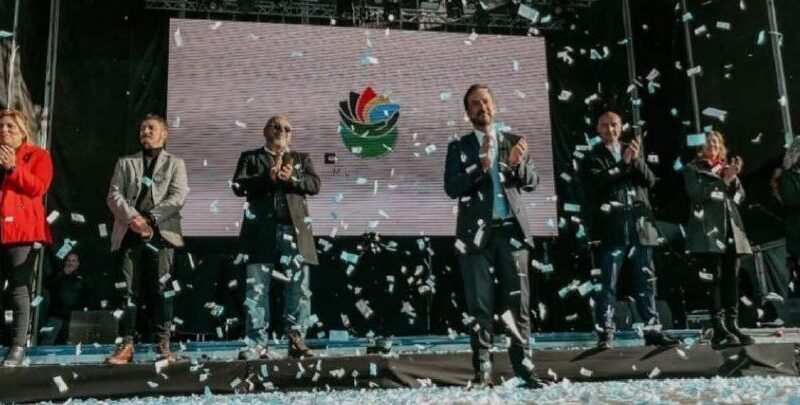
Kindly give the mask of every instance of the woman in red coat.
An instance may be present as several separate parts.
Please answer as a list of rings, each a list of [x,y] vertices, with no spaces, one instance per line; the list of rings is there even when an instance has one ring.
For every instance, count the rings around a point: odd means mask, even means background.
[[[22,113],[15,110],[0,110],[0,178],[2,182],[0,189],[0,286],[8,282],[7,288],[1,295],[10,294],[13,312],[12,343],[3,362],[3,366],[13,367],[21,364],[25,356],[25,347],[30,321],[31,305],[31,295],[30,288],[34,271],[37,248],[35,244],[50,244],[52,240],[49,227],[46,221],[43,197],[50,185],[52,178],[52,161],[47,151],[31,144],[31,133],[28,118]]]

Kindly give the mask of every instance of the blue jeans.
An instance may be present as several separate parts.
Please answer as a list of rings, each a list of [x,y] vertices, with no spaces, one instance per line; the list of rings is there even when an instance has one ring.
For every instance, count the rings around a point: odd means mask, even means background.
[[[273,271],[280,271],[284,274],[279,279],[288,278],[284,291],[284,306],[282,315],[286,332],[295,331],[304,334],[307,327],[306,323],[310,315],[309,266],[304,265],[297,246],[297,239],[293,225],[277,225],[273,256],[274,260],[268,263],[248,263],[246,267],[246,295],[244,304],[246,313],[245,332],[250,344],[266,345],[268,341],[268,329],[270,325],[271,317],[269,295]]]
[[[595,311],[596,328],[610,334],[615,330],[614,311],[616,300],[618,279],[625,260],[629,261],[633,279],[634,297],[637,310],[646,326],[659,325],[659,321],[655,298],[656,292],[655,271],[652,259],[652,247],[636,244],[625,246],[606,246],[601,248],[599,252],[599,262],[600,260],[602,290],[596,294]],[[635,249],[632,255],[628,256],[631,248]]]

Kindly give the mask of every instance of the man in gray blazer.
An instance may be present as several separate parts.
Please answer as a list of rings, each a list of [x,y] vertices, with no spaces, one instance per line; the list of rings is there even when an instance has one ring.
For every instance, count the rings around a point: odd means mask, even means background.
[[[318,264],[311,223],[307,205],[306,196],[318,194],[320,187],[320,181],[308,154],[290,150],[292,128],[287,116],[273,116],[267,122],[264,129],[265,146],[241,153],[232,183],[233,192],[240,197],[246,197],[247,202],[240,234],[240,240],[244,253],[248,255],[246,270],[247,283],[245,302],[247,347],[241,351],[239,357],[244,360],[268,357],[267,332],[271,319],[269,300],[271,278],[284,278],[286,283],[284,293],[283,324],[289,343],[289,355],[296,358],[313,356],[313,352],[305,345],[304,338],[307,320],[310,314],[309,266]]]
[[[120,272],[121,280],[116,286],[121,295],[120,335],[124,338],[111,356],[106,359],[107,364],[127,364],[133,360],[134,350],[134,334],[136,330],[137,308],[146,309],[153,324],[160,359],[173,362],[178,359],[170,350],[170,334],[173,315],[172,284],[170,278],[174,256],[174,248],[183,246],[180,211],[189,192],[184,161],[164,150],[168,130],[166,121],[161,116],[149,115],[140,124],[139,137],[143,150],[135,154],[119,158],[114,171],[107,198],[107,204],[115,217],[111,239],[111,250],[115,253]]]
[[[515,375],[525,381],[528,387],[537,388],[541,385],[534,372],[529,352],[530,321],[528,264],[529,260],[528,245],[532,243],[532,235],[521,192],[533,191],[539,180],[533,163],[529,158],[525,139],[497,128],[494,122],[495,106],[494,97],[487,85],[477,84],[469,88],[464,97],[464,107],[475,130],[448,144],[444,181],[447,196],[458,200],[458,210],[455,248],[459,251],[458,260],[464,282],[465,296],[468,314],[476,319],[471,328],[472,361],[477,385],[491,385],[492,363],[491,352],[495,311],[498,307],[512,338],[509,353]]]

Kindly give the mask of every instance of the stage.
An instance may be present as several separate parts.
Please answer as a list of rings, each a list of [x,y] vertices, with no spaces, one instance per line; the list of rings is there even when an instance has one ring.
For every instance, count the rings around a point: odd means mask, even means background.
[[[362,339],[345,342],[309,340],[319,357],[301,360],[285,359],[285,341],[274,345],[276,360],[248,361],[234,360],[240,342],[215,342],[176,344],[187,357],[187,361],[162,368],[153,362],[154,356],[152,345],[137,345],[136,364],[114,367],[102,364],[103,357],[113,348],[109,345],[62,346],[38,347],[29,350],[29,366],[17,368],[0,368],[0,401],[30,402],[74,398],[113,398],[212,393],[217,394],[275,391],[300,391],[445,386],[468,386],[472,375],[467,337],[422,336],[397,338],[391,355],[365,355],[366,341]],[[668,349],[641,347],[641,339],[632,332],[618,332],[615,349],[601,351],[591,348],[595,338],[590,333],[561,333],[532,335],[536,372],[543,379],[550,381],[607,381],[611,380],[759,376],[800,376],[798,365],[799,330],[782,330],[783,337],[774,330],[750,330],[757,340],[757,345],[715,351],[700,339],[699,331],[671,331],[685,340],[683,345]],[[500,384],[513,377],[506,354],[500,344],[495,355],[495,378]]]

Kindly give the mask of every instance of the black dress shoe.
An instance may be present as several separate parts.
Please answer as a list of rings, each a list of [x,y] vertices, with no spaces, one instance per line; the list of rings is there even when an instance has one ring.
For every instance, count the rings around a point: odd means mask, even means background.
[[[547,385],[545,382],[534,375],[533,375],[526,379],[525,378],[525,382],[521,385],[520,386],[521,388],[532,389],[540,389],[546,387]]]
[[[655,333],[645,333],[644,336],[645,345],[648,346],[669,347],[676,346],[680,344],[680,340],[661,332]]]
[[[755,343],[754,339],[739,329],[738,322],[738,318],[731,316],[726,316],[726,325],[729,332],[735,336],[739,341],[741,345],[751,345]]]
[[[735,335],[729,333],[727,334],[720,334],[719,337],[716,333],[711,341],[712,349],[716,350],[720,350],[728,348],[741,346],[741,342],[739,340]]]
[[[25,357],[25,350],[23,346],[14,346],[10,347],[3,362],[3,367],[16,367],[21,366]]]

